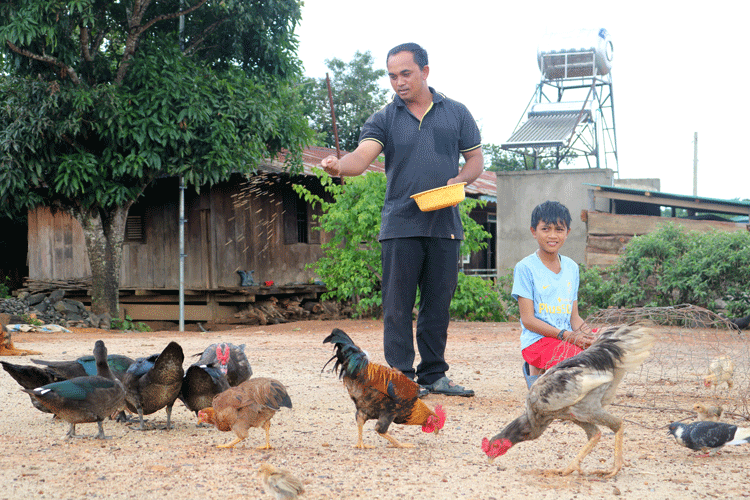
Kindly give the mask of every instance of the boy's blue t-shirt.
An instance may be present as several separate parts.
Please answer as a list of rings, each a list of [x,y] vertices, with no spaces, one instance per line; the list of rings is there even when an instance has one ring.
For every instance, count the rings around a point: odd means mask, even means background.
[[[572,312],[573,302],[577,300],[577,295],[579,284],[579,267],[572,259],[560,255],[561,271],[557,275],[548,269],[535,252],[516,264],[514,271],[514,279],[512,291],[512,297],[517,300],[521,297],[533,300],[535,316],[559,329],[572,330],[570,321]],[[528,347],[544,336],[526,329],[521,321],[522,328],[521,339],[521,349]]]

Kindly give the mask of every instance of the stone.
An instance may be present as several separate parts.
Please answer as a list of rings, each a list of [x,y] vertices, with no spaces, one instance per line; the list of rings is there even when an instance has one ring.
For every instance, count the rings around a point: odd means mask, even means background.
[[[65,294],[65,290],[60,289],[53,291],[48,297],[50,303],[55,304],[61,300],[62,300]]]
[[[27,304],[31,307],[36,305],[40,303],[46,299],[46,295],[42,293],[38,293],[38,294],[29,295],[25,300]]]

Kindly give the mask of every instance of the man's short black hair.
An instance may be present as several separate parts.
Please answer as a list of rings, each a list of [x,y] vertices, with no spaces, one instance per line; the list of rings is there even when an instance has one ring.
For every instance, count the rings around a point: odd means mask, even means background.
[[[553,224],[560,225],[564,224],[566,228],[570,229],[572,220],[569,210],[565,205],[555,201],[545,201],[534,208],[531,217],[531,228],[536,228],[541,221],[547,224]]]
[[[393,48],[388,52],[386,64],[390,57],[401,52],[407,51],[412,53],[414,61],[422,71],[428,64],[428,56],[426,50],[416,43],[404,43]]]

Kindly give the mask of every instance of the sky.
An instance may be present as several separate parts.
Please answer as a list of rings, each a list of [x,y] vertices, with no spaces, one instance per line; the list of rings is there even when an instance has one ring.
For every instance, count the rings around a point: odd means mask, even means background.
[[[509,139],[542,77],[537,64],[537,50],[547,37],[576,30],[605,28],[610,34],[615,52],[611,69],[618,158],[618,174],[621,179],[660,178],[661,192],[692,196],[694,188],[694,136],[697,132],[697,196],[721,199],[750,199],[750,98],[744,86],[750,82],[750,65],[747,58],[748,39],[745,33],[748,8],[736,0],[707,2],[643,1],[571,1],[497,2],[468,0],[456,1],[407,2],[402,0],[382,0],[372,3],[359,3],[348,0],[304,0],[301,25],[296,29],[305,76],[324,78],[328,69],[324,61],[335,57],[349,63],[356,51],[373,53],[376,69],[384,69],[387,50],[403,42],[417,42],[428,51],[430,71],[427,81],[430,86],[467,106],[480,126],[483,143],[501,144]],[[390,90],[390,82],[384,76],[380,85]]]

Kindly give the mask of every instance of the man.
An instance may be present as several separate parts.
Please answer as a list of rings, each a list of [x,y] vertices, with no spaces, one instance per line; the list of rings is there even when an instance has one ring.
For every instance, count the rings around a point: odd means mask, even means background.
[[[384,330],[385,361],[422,385],[421,394],[434,393],[473,397],[474,392],[456,384],[445,375],[449,367],[444,358],[450,317],[449,308],[457,284],[459,253],[463,232],[458,208],[454,206],[430,212],[421,212],[410,195],[430,189],[461,182],[472,183],[484,169],[480,134],[474,119],[463,105],[440,94],[426,84],[429,71],[427,52],[417,44],[407,43],[390,49],[387,58],[387,70],[395,95],[392,102],[371,116],[363,126],[358,147],[340,160],[331,155],[320,162],[324,170],[332,176],[354,176],[362,174],[382,151],[384,155],[387,184],[379,240],[382,246]],[[421,362],[415,371],[413,365],[415,357],[412,323],[412,314],[418,287],[421,295],[416,336]],[[465,158],[465,166],[459,171],[459,155]]]

